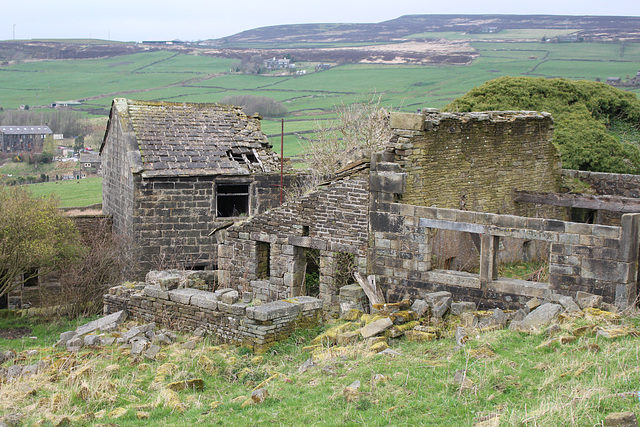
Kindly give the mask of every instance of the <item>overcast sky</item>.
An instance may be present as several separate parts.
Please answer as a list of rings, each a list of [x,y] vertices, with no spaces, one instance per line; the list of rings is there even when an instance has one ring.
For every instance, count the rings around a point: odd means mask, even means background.
[[[458,0],[454,1],[414,0],[179,0],[109,0],[102,2],[91,0],[5,0],[0,11],[0,40],[42,38],[95,38],[125,41],[160,40],[202,40],[227,36],[252,28],[282,24],[336,22],[356,23],[379,22],[410,14],[527,14],[640,16],[640,1],[636,0],[546,0],[524,1],[502,0]]]

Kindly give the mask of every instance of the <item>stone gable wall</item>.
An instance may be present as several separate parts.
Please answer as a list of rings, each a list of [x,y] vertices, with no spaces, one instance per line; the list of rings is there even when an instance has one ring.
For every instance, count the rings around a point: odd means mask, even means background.
[[[549,207],[541,208],[514,204],[511,196],[513,189],[543,192],[554,192],[559,190],[561,165],[559,156],[552,142],[553,119],[548,113],[519,112],[450,113],[428,112],[421,114],[400,113],[392,114],[391,123],[394,134],[390,148],[395,155],[395,160],[407,174],[406,190],[401,199],[407,204],[531,216],[542,216],[540,209],[545,209],[544,216],[562,218],[562,210]]]
[[[134,206],[134,179],[127,153],[130,149],[128,140],[121,126],[121,122],[113,118],[108,138],[100,154],[103,167],[103,201],[102,208],[104,214],[109,215],[113,218],[113,233],[127,235],[133,238]]]

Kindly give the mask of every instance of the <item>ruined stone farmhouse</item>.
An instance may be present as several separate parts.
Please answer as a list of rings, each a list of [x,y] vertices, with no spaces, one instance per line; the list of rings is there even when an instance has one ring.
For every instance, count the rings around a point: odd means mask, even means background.
[[[137,101],[125,99],[114,99],[105,135],[100,151],[103,173],[103,212],[113,217],[113,232],[133,237],[142,248],[141,265],[142,270],[166,268],[214,269],[217,261],[217,242],[211,232],[243,217],[253,216],[279,204],[280,163],[261,130],[259,117],[249,117],[236,107],[214,104],[197,104]]]
[[[640,176],[563,170],[552,140],[554,119],[547,113],[525,112],[442,113],[435,110],[391,114],[392,137],[385,149],[349,163],[316,190],[279,205],[278,162],[255,118],[245,116],[238,108],[207,104],[153,103],[116,99],[101,152],[104,166],[104,212],[113,216],[114,231],[134,236],[144,246],[146,267],[173,254],[181,265],[217,269],[218,289],[233,289],[246,300],[243,306],[230,305],[220,312],[195,313],[188,320],[196,324],[209,315],[216,319],[230,310],[247,310],[246,301],[272,302],[306,296],[319,297],[325,314],[338,314],[342,288],[354,281],[354,271],[377,282],[389,302],[418,297],[432,291],[449,290],[457,300],[473,300],[481,307],[513,308],[533,297],[552,300],[581,291],[602,295],[605,301],[627,308],[637,297],[638,236]],[[157,314],[155,290],[150,295],[135,295],[141,317],[152,319],[172,309],[178,317],[184,295],[166,296]],[[521,279],[501,277],[500,264],[537,261],[547,265],[548,278],[541,273]],[[296,176],[290,173],[285,186]],[[316,283],[305,279],[316,275]]]
[[[552,142],[553,120],[547,113],[524,112],[444,113],[428,110],[420,114],[397,113],[390,116],[394,135],[384,151],[344,167],[331,182],[303,197],[237,223],[219,234],[218,261],[220,286],[246,292],[267,301],[314,293],[322,299],[324,312],[338,312],[341,287],[351,281],[352,270],[375,278],[390,302],[434,291],[447,290],[458,300],[474,300],[482,306],[512,308],[533,297],[552,300],[581,291],[602,295],[607,302],[623,307],[633,304],[637,296],[638,224],[637,186],[640,177],[564,170]],[[534,256],[540,256],[549,263],[549,280],[500,278],[499,262],[528,260]],[[305,275],[315,261],[320,287],[314,291],[305,288]],[[581,180],[590,188],[591,194],[567,193],[566,183]],[[469,259],[476,257],[477,269],[457,268],[458,252],[466,252]],[[436,251],[437,244],[452,244],[456,245]]]

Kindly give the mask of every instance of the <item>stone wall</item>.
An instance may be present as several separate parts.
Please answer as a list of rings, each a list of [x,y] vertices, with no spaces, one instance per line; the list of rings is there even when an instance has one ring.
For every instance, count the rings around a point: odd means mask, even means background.
[[[321,261],[319,267],[320,285],[319,294],[327,311],[338,311],[338,288],[345,283],[340,283],[341,270],[345,254],[352,254],[353,267],[365,271],[368,239],[368,173],[365,171],[331,183],[311,193],[229,228],[224,241],[218,247],[219,279],[222,287],[232,287],[241,291],[251,291],[254,297],[269,301],[308,293],[304,288],[304,273],[307,265],[306,256],[308,250],[317,250]],[[268,263],[268,274],[264,274],[265,264]]]
[[[134,176],[133,236],[141,246],[143,272],[156,268],[171,268],[179,266],[188,268],[201,267],[209,268],[214,267],[217,261],[217,243],[215,237],[210,233],[219,226],[228,223],[233,218],[221,218],[216,216],[216,184],[220,182],[248,184],[250,191],[250,213],[253,214],[273,208],[279,204],[279,192],[280,176],[276,174],[262,174],[248,177],[207,176],[142,178],[138,175]],[[287,174],[285,182],[286,187],[296,178]],[[114,215],[114,224],[116,217],[122,213]]]
[[[563,169],[562,172],[563,177],[577,179],[586,184],[599,195],[610,195],[626,197],[640,198],[640,175],[620,174],[597,172],[583,171]]]
[[[395,113],[390,117],[393,130],[392,145],[388,148],[395,156],[394,161],[398,163],[407,174],[406,190],[401,198],[407,204],[531,216],[562,217],[562,211],[556,208],[514,204],[511,196],[513,189],[544,192],[557,192],[560,187],[561,160],[552,142],[553,121],[549,113],[520,112],[445,113],[427,111],[421,114]]]
[[[186,288],[166,291],[156,286],[146,286],[142,290],[130,289],[121,286],[110,289],[104,297],[104,315],[126,310],[129,316],[144,322],[155,322],[172,329],[187,330],[192,331],[199,327],[204,328],[221,341],[246,346],[258,352],[265,351],[269,346],[291,334],[295,328],[317,325],[321,318],[322,301],[304,296],[252,306],[246,303],[226,303],[220,289],[214,293]]]

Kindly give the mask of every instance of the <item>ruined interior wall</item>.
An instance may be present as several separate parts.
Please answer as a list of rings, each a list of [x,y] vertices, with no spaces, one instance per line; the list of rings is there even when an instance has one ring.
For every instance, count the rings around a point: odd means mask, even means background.
[[[588,191],[598,195],[608,195],[635,198],[640,198],[640,175],[621,174],[584,171],[562,169],[562,175],[567,184],[571,185],[578,181],[582,184],[586,184]],[[596,222],[601,224],[616,225],[620,225],[622,216],[621,212],[603,211],[597,211]]]
[[[449,290],[459,298],[470,297],[484,304],[508,308],[509,303],[520,303],[522,298],[540,297],[551,298],[553,293],[573,296],[579,290],[604,296],[604,301],[625,307],[632,303],[636,292],[635,286],[637,263],[639,214],[628,214],[623,217],[622,227],[575,223],[556,220],[484,213],[382,202],[372,214],[376,218],[372,223],[373,244],[370,255],[376,260],[372,269],[392,300],[436,290]],[[473,232],[483,235],[483,239],[511,237],[543,241],[551,244],[549,259],[549,285],[495,277],[483,277],[481,260],[480,274],[459,273],[433,269],[430,260],[430,230],[436,228]]]
[[[224,242],[219,245],[218,253],[219,280],[222,287],[229,287],[242,291],[252,291],[255,297],[271,300],[289,296],[298,285],[297,280],[302,280],[298,270],[301,247],[319,250],[320,255],[320,295],[327,308],[337,305],[338,299],[335,281],[336,273],[336,252],[354,254],[356,264],[360,270],[365,271],[368,239],[368,214],[369,182],[367,172],[334,182],[311,193],[298,198],[228,229]],[[268,243],[270,255],[268,278],[259,275],[259,255],[258,242]]]
[[[521,112],[450,113],[426,112],[422,114],[393,114],[391,125],[394,130],[393,144],[390,148],[395,153],[395,161],[401,165],[408,176],[406,190],[402,197],[404,202],[414,205],[461,209],[476,211],[562,218],[563,210],[551,207],[545,207],[513,203],[511,194],[514,189],[544,192],[555,192],[559,190],[561,165],[559,156],[552,142],[553,119],[548,113]]]
[[[168,328],[193,331],[200,326],[221,341],[245,346],[257,352],[265,351],[272,345],[288,336],[298,327],[308,327],[317,325],[321,319],[321,301],[314,298],[304,297],[274,302],[257,306],[249,306],[244,303],[226,304],[216,299],[213,293],[186,288],[169,291],[163,291],[153,286],[148,286],[142,291],[119,287],[111,288],[103,298],[105,315],[125,309],[129,317],[146,322],[155,322]]]

